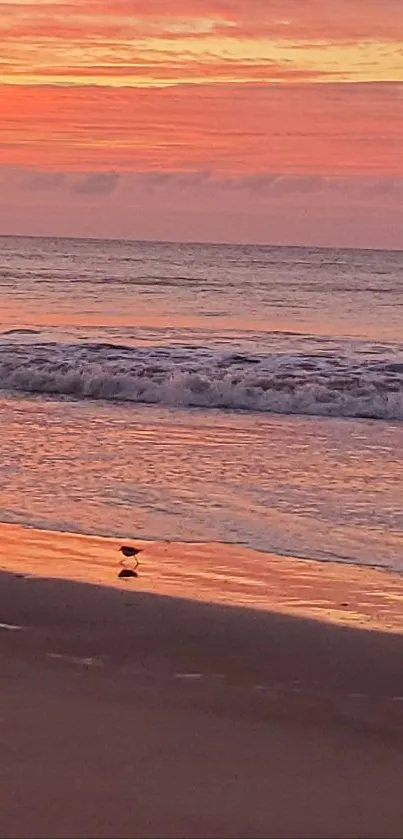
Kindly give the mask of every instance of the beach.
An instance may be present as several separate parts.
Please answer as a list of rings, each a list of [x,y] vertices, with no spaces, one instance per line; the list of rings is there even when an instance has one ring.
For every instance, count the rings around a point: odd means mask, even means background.
[[[199,596],[200,549],[207,556],[234,564],[229,546],[143,545],[138,579],[118,580],[118,541],[3,525],[0,529],[2,716],[3,767],[1,837],[254,837],[398,837],[402,836],[401,763],[403,740],[403,654],[401,612],[403,585],[400,576],[373,569],[332,568],[316,562],[317,572],[309,568],[310,591],[292,605],[291,592],[300,590],[304,562],[286,560],[274,562],[266,595],[266,608],[246,606],[244,593],[236,606],[221,601],[217,582]],[[340,621],[340,585],[354,608]],[[374,609],[374,586],[381,577],[385,581]],[[190,565],[193,550],[195,574],[186,576],[184,569]],[[284,602],[284,575],[288,580],[288,604]],[[176,557],[176,579],[167,572]],[[227,599],[236,598],[236,586]]]
[[[0,628],[2,774],[0,836],[32,839],[96,837],[266,839],[391,839],[403,836],[402,779],[403,717],[403,589],[402,446],[403,343],[401,338],[402,256],[397,252],[3,237],[0,242]],[[138,577],[119,578],[122,543],[140,549]]]
[[[403,839],[403,157],[397,153],[403,139],[403,0],[339,0],[310,0],[147,2],[128,0],[0,0],[0,833],[5,839]]]

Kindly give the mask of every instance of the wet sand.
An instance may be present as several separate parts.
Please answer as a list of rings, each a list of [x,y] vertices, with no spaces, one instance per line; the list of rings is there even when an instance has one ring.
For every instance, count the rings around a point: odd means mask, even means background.
[[[392,613],[397,624],[400,578],[379,572],[390,604],[374,614],[387,616],[386,631],[357,627],[357,615],[365,615],[365,604],[374,602],[375,582],[371,574],[355,583],[354,616],[350,626],[335,620],[341,591],[354,583],[338,569],[334,589],[334,608],[324,621],[276,608],[255,609],[181,597],[141,590],[136,581],[109,586],[62,579],[53,566],[56,579],[50,578],[50,553],[66,568],[73,561],[74,543],[90,545],[81,538],[25,531],[25,542],[17,539],[18,528],[0,529],[1,565],[17,563],[19,567],[0,574],[1,739],[2,743],[0,837],[269,837],[401,837],[403,833],[402,781],[403,725],[403,637],[390,627]],[[30,539],[48,577],[24,576],[34,560],[27,547]],[[100,547],[93,575],[116,577],[118,568],[108,568]],[[319,570],[316,603],[325,589],[331,605],[331,578],[324,582]],[[21,548],[16,560],[11,555],[10,533]]]
[[[128,541],[141,549],[139,576],[135,583],[135,591],[167,595],[304,617],[318,618],[325,622],[403,633],[403,576],[380,569],[327,562],[316,562],[251,550],[242,546],[206,543]],[[27,575],[76,580],[132,591],[127,581],[118,580],[121,540],[69,533],[57,533],[10,524],[0,524],[0,569],[14,571]]]

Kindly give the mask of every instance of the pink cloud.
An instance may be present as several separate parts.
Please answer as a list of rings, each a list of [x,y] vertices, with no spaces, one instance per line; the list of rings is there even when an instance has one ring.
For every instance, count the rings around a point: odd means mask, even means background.
[[[403,131],[401,36],[403,29],[403,0],[339,0],[336,8],[333,0],[145,0],[77,0],[4,3],[0,0],[0,71],[7,84],[0,84],[2,199],[0,229],[77,232],[76,227],[92,235],[122,235],[170,238],[181,229],[180,237],[280,241],[355,236],[361,241],[400,242],[397,221],[402,221]],[[362,76],[368,83],[355,83]]]
[[[342,43],[369,39],[398,41],[403,27],[403,6],[399,0],[338,0],[336,13],[334,0],[248,0],[230,0],[172,0],[171,4],[163,0],[87,0],[84,8],[81,0],[64,4],[49,1],[30,3],[18,2],[11,5],[0,1],[0,15],[7,23],[11,35],[53,37],[57,39],[91,36],[97,33],[116,35],[125,27],[129,36],[136,33],[148,36],[152,33],[174,39],[178,37],[178,31],[166,29],[172,22],[199,21],[210,21],[214,32],[223,34],[230,38],[248,37],[287,38],[291,40],[322,40]],[[188,37],[203,38],[203,32],[187,30]]]
[[[295,177],[267,172],[244,178],[215,177],[207,172],[175,173],[126,173],[119,176],[110,172],[37,173],[34,188],[30,171],[0,167],[0,188],[3,199],[0,209],[0,233],[51,235],[71,235],[120,238],[277,243],[403,248],[403,178],[388,179],[335,177],[318,179],[316,175]]]
[[[285,88],[280,85],[211,85],[203,84],[150,89],[122,88],[113,90],[96,86],[68,87],[0,86],[3,146],[0,150],[0,162],[52,170],[177,171],[209,170],[217,174],[245,175],[261,171],[299,175],[307,173],[325,176],[345,174],[375,174],[380,177],[402,175],[403,111],[402,107],[403,85],[395,84],[316,85],[308,84]]]

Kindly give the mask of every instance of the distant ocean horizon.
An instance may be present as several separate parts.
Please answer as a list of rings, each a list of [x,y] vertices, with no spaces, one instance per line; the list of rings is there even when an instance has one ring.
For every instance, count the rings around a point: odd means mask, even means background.
[[[403,450],[403,251],[292,246],[234,245],[71,238],[0,236],[0,388],[1,452],[0,520],[84,533],[239,543],[288,556],[380,566],[403,572],[402,454]]]
[[[4,239],[49,240],[60,240],[123,244],[134,245],[191,245],[210,247],[249,247],[285,249],[300,249],[334,251],[342,250],[347,251],[359,251],[379,253],[403,253],[403,246],[391,248],[381,247],[373,247],[361,245],[350,246],[344,245],[330,245],[307,242],[297,244],[288,242],[269,242],[233,241],[221,240],[194,239],[154,238],[120,237],[104,235],[93,236],[74,234],[52,234],[4,233],[0,232],[0,240]]]

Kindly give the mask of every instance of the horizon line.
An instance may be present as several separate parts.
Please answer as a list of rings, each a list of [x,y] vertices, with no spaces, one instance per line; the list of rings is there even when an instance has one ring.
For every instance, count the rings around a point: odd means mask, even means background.
[[[154,239],[150,238],[133,239],[124,237],[120,238],[105,236],[86,236],[59,234],[55,235],[47,234],[0,233],[0,239],[12,238],[17,239],[64,240],[69,241],[122,243],[133,244],[176,245],[182,245],[212,247],[241,247],[276,249],[282,248],[287,249],[311,249],[329,251],[361,251],[374,252],[403,253],[403,247],[386,248],[382,247],[330,245],[318,245],[311,243],[300,244],[280,243],[235,242],[219,241],[189,240]]]

